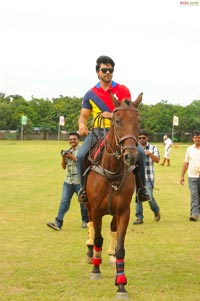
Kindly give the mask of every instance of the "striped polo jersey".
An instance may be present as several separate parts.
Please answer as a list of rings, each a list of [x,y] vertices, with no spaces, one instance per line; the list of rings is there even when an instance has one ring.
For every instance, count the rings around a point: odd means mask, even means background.
[[[109,89],[105,91],[100,85],[100,83],[99,83],[86,93],[82,101],[82,108],[85,108],[91,110],[92,115],[94,119],[99,112],[105,112],[103,111],[112,112],[115,108],[110,96],[110,91],[120,102],[124,99],[131,99],[131,95],[129,89],[125,86],[112,81],[111,85]],[[108,128],[110,127],[110,121],[109,119],[105,119],[105,127]],[[97,124],[95,124],[94,127],[97,127]]]

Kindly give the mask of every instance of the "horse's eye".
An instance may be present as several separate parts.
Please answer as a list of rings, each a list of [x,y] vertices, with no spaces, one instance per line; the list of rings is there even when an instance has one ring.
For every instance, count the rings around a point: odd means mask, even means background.
[[[120,123],[120,119],[116,119],[115,122],[116,125],[119,125]]]

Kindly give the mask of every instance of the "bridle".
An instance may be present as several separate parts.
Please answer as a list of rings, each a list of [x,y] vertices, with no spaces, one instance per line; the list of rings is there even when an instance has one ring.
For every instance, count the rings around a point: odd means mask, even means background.
[[[114,133],[116,148],[117,149],[114,151],[109,143],[109,146],[112,150],[113,155],[116,155],[117,158],[120,158],[124,153],[126,149],[136,149],[138,144],[138,140],[135,135],[132,135],[128,134],[121,137],[119,135],[117,132],[116,124],[115,119],[116,112],[124,110],[134,111],[138,112],[139,111],[135,108],[127,107],[118,107],[113,110],[113,116],[112,121]],[[134,144],[130,144],[125,146],[123,146],[124,141],[128,139],[132,139],[134,142]],[[106,145],[108,146],[108,140],[107,142],[106,140]],[[106,153],[111,155],[111,153],[107,151],[108,152]],[[108,147],[106,149],[108,150]]]

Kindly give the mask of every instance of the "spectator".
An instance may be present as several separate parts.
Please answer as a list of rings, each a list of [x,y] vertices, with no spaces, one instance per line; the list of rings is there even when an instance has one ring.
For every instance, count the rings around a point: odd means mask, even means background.
[[[157,204],[155,199],[153,195],[154,183],[154,162],[159,163],[160,157],[159,151],[157,147],[149,143],[149,135],[147,131],[145,130],[141,130],[139,136],[139,141],[143,148],[146,156],[146,166],[145,171],[146,181],[146,185],[149,191],[149,193],[151,197],[151,201],[148,202],[150,207],[154,214],[154,220],[158,222],[161,218],[159,206]],[[136,196],[136,204],[135,202],[136,210],[136,220],[132,223],[135,225],[142,224],[143,222],[144,217],[143,212],[143,204],[137,200],[137,194]]]
[[[51,228],[58,231],[62,228],[63,224],[63,220],[66,213],[70,207],[72,197],[75,192],[77,196],[80,189],[80,181],[76,165],[76,158],[79,147],[79,134],[76,132],[71,132],[69,135],[69,142],[71,147],[66,151],[62,150],[61,153],[62,159],[61,164],[63,169],[67,168],[66,175],[63,185],[62,196],[57,216],[53,222],[48,222],[47,225]],[[80,204],[80,206],[82,221],[81,228],[87,228],[88,218],[88,214],[87,209],[84,204]]]
[[[170,166],[170,153],[172,144],[172,140],[170,138],[169,139],[167,135],[164,135],[163,138],[164,150],[164,154],[163,163],[162,161],[161,165],[164,166],[166,161],[167,161],[167,166]]]
[[[200,131],[196,130],[193,133],[193,140],[194,144],[193,144],[187,148],[183,165],[181,173],[180,182],[181,185],[183,185],[185,181],[184,177],[187,170],[188,172],[188,182],[190,193],[190,215],[189,220],[194,222],[198,221],[199,214],[200,198]]]

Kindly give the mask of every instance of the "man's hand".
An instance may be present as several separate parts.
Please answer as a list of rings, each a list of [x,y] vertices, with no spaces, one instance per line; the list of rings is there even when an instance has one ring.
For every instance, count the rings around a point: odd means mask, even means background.
[[[101,117],[109,119],[112,119],[113,115],[113,113],[105,111],[106,112],[102,112],[101,115]]]
[[[84,108],[82,108],[81,111],[78,122],[79,128],[79,135],[82,136],[87,136],[89,132],[88,133],[87,122],[90,116],[91,112],[92,111]]]
[[[88,134],[88,128],[84,125],[83,124],[81,125],[80,123],[79,127],[79,131],[78,131],[80,136],[87,136]]]
[[[152,153],[148,150],[146,150],[145,153],[145,155],[151,156]]]
[[[76,157],[70,153],[66,153],[68,154],[65,154],[64,158],[67,158],[71,160],[76,161]]]
[[[181,177],[180,180],[180,184],[183,185],[184,185],[184,180],[185,182],[184,177]]]

